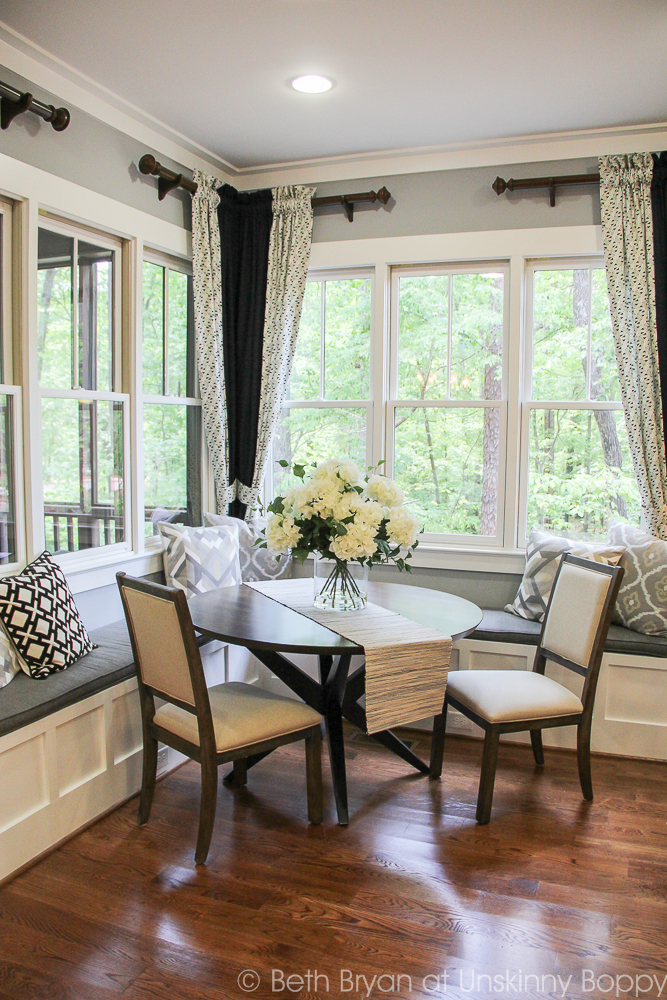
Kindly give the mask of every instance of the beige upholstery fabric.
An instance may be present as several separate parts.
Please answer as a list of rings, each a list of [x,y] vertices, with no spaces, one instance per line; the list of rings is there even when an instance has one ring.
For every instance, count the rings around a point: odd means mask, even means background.
[[[450,673],[448,681],[448,693],[483,718],[492,723],[510,722],[541,718],[548,718],[582,712],[583,708],[581,700],[569,690],[548,677],[531,671],[515,670],[467,670]]]
[[[218,752],[224,752],[291,733],[318,724],[323,717],[304,703],[291,698],[286,698],[241,682],[231,682],[210,688],[209,695]],[[157,711],[154,718],[155,724],[192,743],[199,745],[197,717],[174,705],[166,704]]]
[[[176,610],[173,603],[133,589],[127,586],[123,590],[135,633],[141,676],[145,684],[188,704],[195,704],[188,663]]]
[[[604,574],[565,562],[562,567],[550,607],[542,643],[545,648],[583,666],[588,666],[594,640],[612,578]]]

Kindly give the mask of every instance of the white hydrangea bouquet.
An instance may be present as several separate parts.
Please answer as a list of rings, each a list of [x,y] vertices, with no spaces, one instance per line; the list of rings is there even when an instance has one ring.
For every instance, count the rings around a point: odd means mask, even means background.
[[[368,569],[372,564],[394,562],[400,571],[410,571],[409,560],[418,544],[419,522],[404,505],[404,493],[393,481],[378,472],[381,463],[364,476],[352,460],[331,460],[314,467],[308,475],[304,466],[295,463],[290,470],[301,483],[286,490],[269,505],[269,516],[262,545],[278,555],[291,550],[293,557],[303,562],[311,552],[315,555],[315,606],[332,610],[353,610],[366,605]],[[286,469],[290,464],[283,460],[279,464]]]

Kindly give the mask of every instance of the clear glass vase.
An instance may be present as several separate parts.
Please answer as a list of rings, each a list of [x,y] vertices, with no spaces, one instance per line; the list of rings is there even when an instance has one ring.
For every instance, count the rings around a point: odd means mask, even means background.
[[[340,612],[356,610],[365,607],[367,602],[368,566],[342,560],[324,558],[315,553],[314,568],[314,606],[320,609]]]

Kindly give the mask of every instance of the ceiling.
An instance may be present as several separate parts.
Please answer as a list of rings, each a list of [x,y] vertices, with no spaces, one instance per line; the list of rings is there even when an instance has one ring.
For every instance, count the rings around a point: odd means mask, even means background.
[[[51,0],[0,0],[0,21],[86,77],[83,86],[98,84],[238,168],[384,150],[410,149],[609,126],[667,121],[667,2],[663,0],[219,0]],[[301,95],[287,86],[293,77],[311,71],[331,76],[336,86],[324,95]]]

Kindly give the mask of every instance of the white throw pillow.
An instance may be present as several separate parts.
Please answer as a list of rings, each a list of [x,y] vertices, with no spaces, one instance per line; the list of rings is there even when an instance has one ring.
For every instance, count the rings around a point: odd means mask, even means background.
[[[610,524],[607,540],[610,544],[624,545],[626,550],[619,564],[625,569],[615,609],[614,621],[640,633],[651,635],[667,636],[667,542],[662,541],[631,525],[615,520]]]
[[[4,687],[12,681],[16,674],[20,672],[22,668],[20,655],[7,635],[3,626],[0,625],[0,688]],[[25,667],[25,672],[29,674],[29,670]]]
[[[615,565],[619,563],[625,550],[624,546],[605,543],[591,543],[586,541],[550,535],[534,527],[530,532],[526,553],[526,565],[523,577],[514,603],[505,607],[505,611],[527,619],[541,622],[544,617],[561,556],[565,552],[600,563]]]
[[[275,554],[255,544],[258,539],[263,539],[263,534],[268,519],[259,517],[245,521],[229,516],[210,513],[205,513],[205,525],[237,525],[239,530],[241,572],[244,583],[280,579],[290,575],[292,560],[291,555],[282,555],[277,559]]]
[[[163,561],[167,585],[183,590],[188,598],[198,594],[228,586],[240,585],[242,581],[239,559],[239,534],[237,526],[201,527],[192,527],[161,522],[157,524],[164,544]]]

